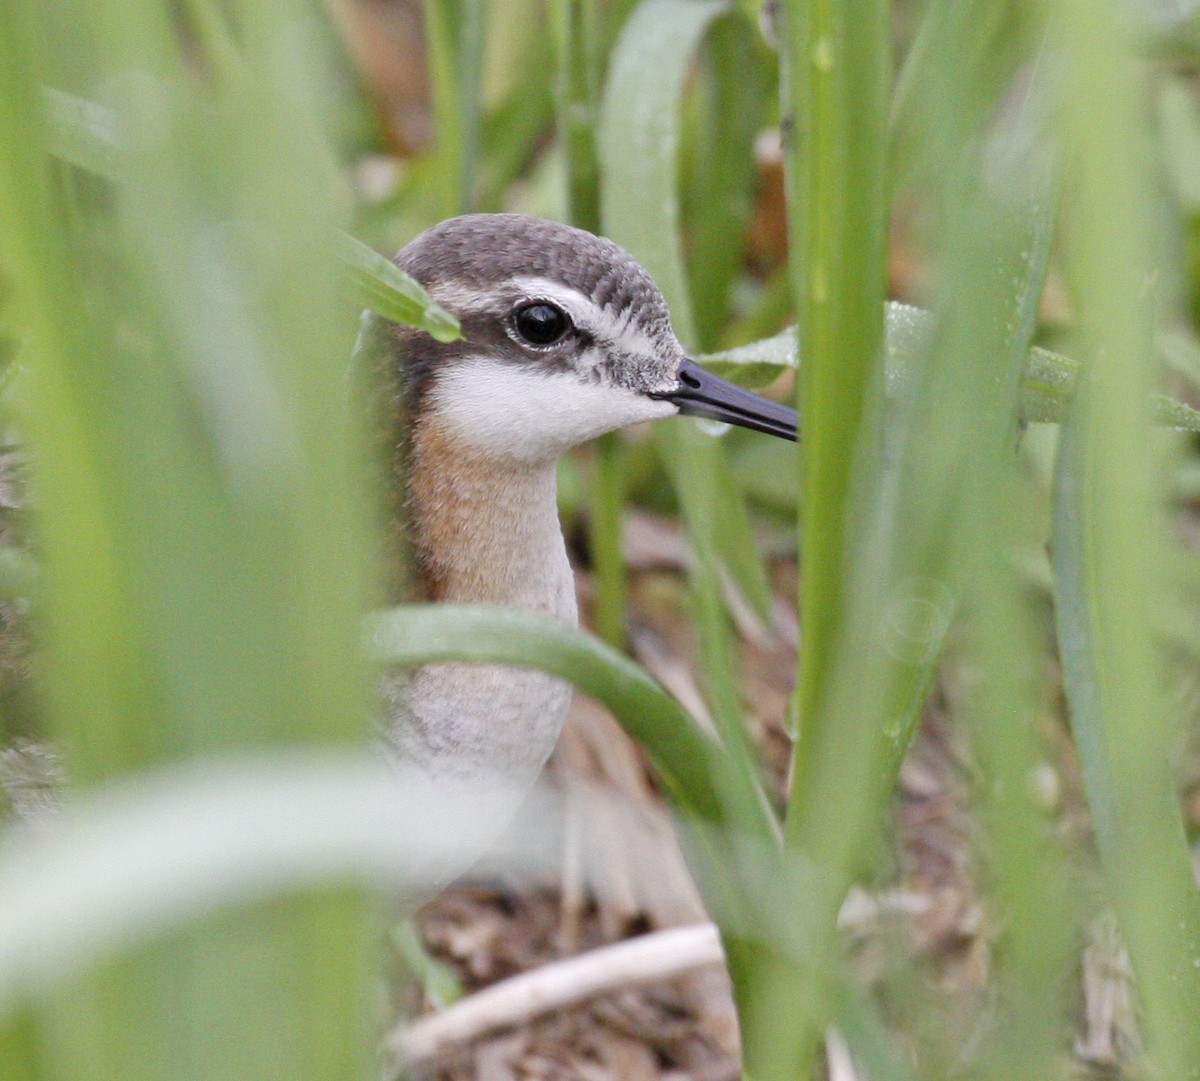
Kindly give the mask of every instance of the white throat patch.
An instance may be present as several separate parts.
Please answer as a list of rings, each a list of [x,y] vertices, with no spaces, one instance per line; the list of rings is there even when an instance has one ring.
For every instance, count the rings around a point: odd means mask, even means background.
[[[428,406],[459,440],[498,458],[509,458],[529,465],[551,462],[569,449],[605,433],[634,423],[677,414],[677,406],[627,389],[598,383],[586,383],[570,372],[549,372],[483,356],[466,360],[440,373],[433,386]]]

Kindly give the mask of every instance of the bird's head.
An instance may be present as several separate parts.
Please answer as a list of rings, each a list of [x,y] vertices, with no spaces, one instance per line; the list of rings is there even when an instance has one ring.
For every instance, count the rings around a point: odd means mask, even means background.
[[[398,254],[396,262],[461,322],[463,339],[444,344],[416,330],[400,330],[405,381],[417,416],[434,420],[457,441],[487,455],[533,465],[553,461],[571,447],[628,424],[682,413],[715,419],[796,440],[796,413],[708,373],[689,359],[672,330],[667,304],[652,278],[631,255],[610,241],[568,226],[518,214],[479,214],[452,218],[419,235]]]

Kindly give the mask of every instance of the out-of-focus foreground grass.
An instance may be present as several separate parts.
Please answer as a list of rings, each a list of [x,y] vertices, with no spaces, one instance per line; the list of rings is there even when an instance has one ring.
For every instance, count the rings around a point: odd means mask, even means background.
[[[763,12],[719,0],[546,1],[429,0],[423,11],[433,140],[413,148],[380,101],[368,107],[334,23],[321,8],[290,1],[0,0],[0,434],[29,475],[25,510],[0,486],[0,733],[62,750],[71,815],[9,830],[0,853],[0,1077],[19,1079],[349,1078],[373,1073],[375,920],[369,888],[386,870],[388,818],[372,818],[370,661],[462,656],[536,664],[565,675],[611,707],[656,764],[729,958],[749,1074],[757,1081],[815,1076],[819,1043],[831,1024],[872,1079],[935,1075],[919,1031],[855,983],[835,921],[849,886],[883,877],[881,838],[896,775],[947,647],[962,678],[961,723],[973,749],[995,939],[993,1004],[957,1064],[972,1077],[1072,1077],[1070,978],[1088,920],[1113,911],[1135,975],[1144,1048],[1129,1051],[1130,1072],[1169,1079],[1200,1076],[1200,912],[1180,796],[1182,751],[1195,736],[1200,577],[1194,556],[1198,450],[1186,401],[1197,394],[1200,188],[1200,15],[1116,0],[786,1]],[[371,424],[348,371],[360,306],[449,335],[454,327],[340,231],[389,253],[435,220],[466,210],[526,210],[605,232],[639,256],[665,290],[680,339],[733,379],[796,388],[802,447],[669,424],[646,439],[609,438],[564,465],[564,513],[588,522],[599,641],[484,612],[393,610],[367,659],[361,619],[385,601]],[[618,651],[626,626],[619,525],[629,499],[679,514],[696,555],[688,575],[713,738]],[[787,813],[768,800],[744,721],[732,610],[771,619],[763,531],[800,555],[802,638]],[[1062,689],[1095,845],[1070,845],[1035,789]]]

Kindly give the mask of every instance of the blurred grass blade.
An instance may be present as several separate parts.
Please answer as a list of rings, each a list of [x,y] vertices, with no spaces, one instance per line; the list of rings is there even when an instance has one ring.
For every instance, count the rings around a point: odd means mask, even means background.
[[[26,833],[0,833],[0,1028],[0,1055],[34,1054],[35,1047],[15,1039],[22,1026],[11,1026],[13,1006],[29,990],[42,994],[102,961],[103,957],[146,935],[159,935],[198,914],[317,881],[353,880],[413,889],[415,871],[436,872],[440,862],[456,863],[478,824],[482,797],[468,785],[408,775],[364,752],[290,752],[283,754],[219,757],[178,764],[107,786],[72,801],[39,840]],[[530,794],[532,828],[518,832],[504,847],[505,863],[538,877],[557,866],[557,848],[550,843],[565,813],[561,795],[547,788]],[[848,979],[837,982],[837,1021],[870,1048],[867,1058],[878,1081],[911,1077],[891,1057],[885,1028],[866,995]],[[696,827],[696,835],[710,851],[740,850],[762,869],[765,894],[805,873],[803,867],[781,867],[777,846],[707,824]],[[808,951],[804,931],[787,920],[787,905],[768,901],[760,914],[720,910],[721,919],[754,918],[738,927],[741,934],[766,934],[801,965]],[[32,914],[50,908],[57,918],[43,928]],[[589,884],[601,898],[606,883],[602,874]],[[162,860],[159,851],[168,845],[177,858]]]
[[[963,119],[945,108],[948,95],[953,94],[964,69],[974,72],[981,99],[996,96],[1013,78],[1028,52],[1022,40],[1023,22],[1033,21],[1020,3],[992,0],[960,0],[954,3],[928,3],[923,6],[920,23],[897,80],[889,117],[889,177],[892,199],[909,194],[915,187],[937,182],[944,164],[972,133]]]
[[[46,114],[46,146],[51,155],[93,174],[108,178],[119,177],[128,153],[122,142],[117,116],[112,111],[94,102],[48,87],[42,89]]]
[[[1153,394],[1152,399],[1152,421],[1159,426],[1185,431],[1196,432],[1200,431],[1200,412],[1185,403],[1160,394]]]
[[[472,211],[475,206],[480,134],[480,87],[486,6],[482,0],[425,0],[423,7],[436,133],[436,150],[441,181],[439,187],[442,218]]]
[[[40,587],[40,573],[32,558],[24,552],[4,545],[0,545],[0,599],[12,600],[17,599],[32,600]]]
[[[0,1030],[23,999],[67,986],[116,954],[161,937],[202,916],[239,909],[320,885],[353,883],[422,893],[444,878],[444,866],[461,867],[480,847],[479,834],[489,834],[489,795],[464,782],[428,776],[367,751],[326,748],[198,757],[114,781],[72,798],[36,833],[20,828],[0,832]],[[336,1020],[358,1032],[365,1014]],[[528,861],[547,860],[528,843],[521,855]],[[246,937],[241,946],[255,954],[265,943]],[[234,1000],[245,1002],[245,990],[226,990]],[[282,1034],[269,1029],[263,1039],[276,1041]],[[326,1079],[348,1076],[329,1069]],[[225,1076],[265,1076],[251,1071]]]
[[[569,629],[549,619],[514,610],[479,606],[440,604],[436,606],[404,606],[374,615],[370,621],[371,652],[377,662],[412,667],[438,660],[455,659],[533,667],[569,680],[585,693],[607,706],[631,735],[646,749],[678,807],[712,822],[729,824],[752,836],[773,838],[775,829],[762,792],[753,778],[739,775],[737,760],[701,729],[680,704],[630,659],[583,632]]]
[[[946,440],[946,426],[958,428],[957,446],[939,461],[931,454],[930,475],[958,467],[965,477],[952,530],[961,536],[960,551],[948,553],[954,565],[952,584],[964,594],[968,649],[962,710],[972,723],[972,743],[988,782],[980,787],[992,892],[1005,929],[995,958],[994,981],[1006,1021],[987,1034],[978,1056],[984,1077],[1004,1081],[1016,1075],[1051,1077],[1060,1069],[1062,1030],[1059,1005],[1074,969],[1077,926],[1064,857],[1052,819],[1038,803],[1030,780],[1045,760],[1037,725],[1041,708],[1041,616],[1018,568],[1039,545],[1025,534],[1032,498],[1014,451],[1018,429],[1016,410],[1049,265],[1057,203],[1057,175],[1044,130],[1046,83],[1036,78],[1006,103],[1009,115],[979,142],[983,179],[971,186],[949,173],[944,308],[932,359],[956,392],[942,399],[942,410],[955,401],[975,403],[975,418],[963,426],[942,419],[931,424],[934,447]]]
[[[1060,353],[1035,346],[1030,349],[1022,370],[1019,403],[1019,420],[1028,423],[1059,423],[1066,414],[1080,369],[1078,362]],[[751,388],[767,386],[787,370],[802,367],[804,350],[793,326],[771,337],[729,350],[696,356],[697,361],[726,379]],[[913,369],[928,349],[936,324],[935,314],[906,304],[890,301],[885,306],[885,373],[888,400],[896,401],[911,378]],[[1190,431],[1200,431],[1200,412],[1179,400],[1156,394],[1152,396],[1155,424]]]
[[[595,119],[598,103],[602,59],[599,53],[602,11],[596,0],[553,0],[549,6],[556,41],[556,96],[558,139],[564,150],[567,187],[568,216],[573,225],[592,232],[600,231],[600,179],[597,155]]]
[[[8,3],[0,49],[0,94],[6,117],[0,150],[0,231],[28,350],[19,431],[29,448],[43,597],[44,654],[36,672],[47,693],[46,729],[63,749],[73,781],[81,786],[205,750],[361,741],[368,713],[357,651],[357,619],[367,591],[362,557],[370,529],[342,378],[351,328],[328,247],[339,177],[314,108],[320,76],[305,25],[286,4],[256,0],[239,6],[239,42],[249,60],[235,74],[200,70],[167,11],[150,0],[87,4],[67,0],[50,14],[34,3]],[[57,992],[36,1010],[42,1042],[58,1077],[149,1081],[270,1073],[303,1079],[366,1076],[369,1056],[358,1018],[366,1014],[368,906],[349,891],[276,898],[158,940]],[[115,140],[93,109],[73,110],[74,143],[47,133],[45,84],[58,85],[65,68],[120,120]],[[72,168],[104,169],[110,184],[80,183]],[[64,101],[51,95],[50,113],[67,123]],[[50,161],[50,147],[75,158],[73,167]],[[179,1026],[180,1012],[204,1023]]]
[[[558,140],[564,151],[568,217],[573,225],[595,233],[600,233],[600,179],[595,120],[599,104],[602,25],[606,13],[595,0],[553,0],[549,10],[556,36],[556,108]],[[594,623],[600,636],[616,649],[625,648],[626,570],[622,548],[623,513],[625,496],[624,453],[621,432],[603,434],[594,444],[590,494],[590,552],[595,586]]]
[[[1060,110],[1063,139],[1075,156],[1068,269],[1077,292],[1080,346],[1090,363],[1061,438],[1055,496],[1056,618],[1072,721],[1108,888],[1136,974],[1151,1074],[1164,1078],[1200,1078],[1200,904],[1169,757],[1161,658],[1152,641],[1148,613],[1164,599],[1161,477],[1148,430],[1147,404],[1153,383],[1153,313],[1161,301],[1147,286],[1157,265],[1157,177],[1148,166],[1142,72],[1125,9],[1108,0],[1061,0],[1054,6],[1060,25],[1066,71]]]
[[[60,298],[79,294],[66,243],[49,202],[50,170],[44,152],[43,108],[34,71],[34,21],[22,5],[10,4],[5,9],[6,30],[0,41],[0,99],[5,105],[6,121],[0,128],[0,232],[18,325],[25,339],[25,358],[37,376],[26,379],[25,430],[46,444],[38,465],[43,484],[62,485],[63,500],[50,500],[42,512],[43,554],[54,575],[49,587],[58,612],[49,640],[50,664],[59,674],[56,689],[59,708],[85,712],[119,732],[124,716],[140,713],[140,697],[119,674],[139,669],[134,642],[113,617],[119,594],[115,587],[119,527],[103,497],[94,452],[96,437],[85,397],[71,377],[71,360],[102,368],[102,354],[79,306],[60,304]],[[110,632],[98,638],[92,630],[106,625]]]
[[[681,184],[686,226],[684,233],[689,257],[687,267],[695,336],[688,344],[695,349],[712,349],[729,326],[732,288],[744,267],[755,192],[761,180],[754,145],[763,124],[773,80],[772,61],[756,28],[746,19],[724,19],[714,25],[698,69],[683,131]]]
[[[829,724],[820,712],[834,643],[842,616],[843,573],[846,563],[851,476],[855,462],[878,453],[878,442],[862,423],[869,399],[884,392],[876,364],[883,338],[888,204],[885,180],[887,114],[891,75],[890,2],[873,0],[851,6],[828,0],[783,4],[783,110],[793,131],[804,135],[790,141],[785,165],[791,274],[807,360],[797,384],[797,402],[804,415],[805,437],[801,445],[803,506],[799,524],[803,587],[800,603],[802,634],[796,699],[801,726]]]
[[[1104,523],[1111,518],[1113,494],[1124,505],[1131,493],[1107,489],[1097,461],[1100,443],[1107,439],[1108,425],[1097,416],[1087,386],[1063,427],[1056,474],[1053,547],[1057,631],[1073,732],[1100,855],[1144,999],[1151,1031],[1151,1054],[1175,1067],[1161,1076],[1193,1076],[1181,1071],[1187,1061],[1200,1064],[1200,1037],[1193,1022],[1200,1012],[1200,906],[1187,839],[1168,755],[1165,725],[1157,714],[1163,707],[1156,687],[1158,670],[1139,602],[1146,593],[1114,595],[1114,574],[1129,575],[1128,560],[1118,567]]]
[[[643,0],[626,23],[612,57],[600,120],[599,147],[603,170],[602,217],[605,234],[631,251],[654,276],[669,304],[676,333],[685,346],[695,346],[696,338],[681,244],[677,159],[681,134],[681,105],[693,56],[710,27],[722,16],[738,18],[722,0]],[[660,425],[655,431],[700,558],[718,558],[721,568],[764,621],[768,618],[769,592],[765,566],[756,546],[748,541],[752,534],[747,511],[721,445],[670,425]],[[722,512],[714,518],[706,512],[716,505]],[[672,466],[685,461],[686,469]]]
[[[991,978],[1006,1019],[989,1033],[979,1055],[987,1079],[1006,1081],[1016,1076],[1056,1077],[1060,1074],[1062,1033],[1061,1004],[1076,970],[1080,918],[1057,824],[1035,792],[1031,779],[1046,769],[1045,749],[1037,725],[1045,691],[1042,617],[1017,568],[1022,551],[1020,523],[1027,519],[1029,495],[1013,456],[1006,449],[984,461],[970,499],[967,523],[981,551],[964,589],[971,671],[976,674],[964,711],[971,721],[972,748],[988,782],[980,787],[992,895],[1005,927]]]
[[[994,103],[974,98],[971,72],[963,72],[963,83],[945,107],[961,111],[973,135],[953,156],[938,190],[944,289],[932,335],[886,413],[882,394],[870,403],[869,422],[881,427],[885,453],[858,454],[852,486],[853,547],[846,557],[846,615],[829,656],[829,687],[816,718],[802,719],[785,830],[790,842],[846,887],[869,868],[890,793],[958,608],[960,591],[976,560],[964,512],[995,459],[1015,445],[1017,391],[1046,271],[1054,215],[1053,180],[1040,140],[1040,86],[1029,90],[1020,107],[991,122]],[[811,1027],[797,1053],[807,1069],[828,1005],[820,987],[796,985],[797,1023]],[[835,890],[830,896],[801,897],[798,918],[832,929],[840,897]],[[777,1074],[788,1067],[766,1030],[760,1037]]]
[[[620,432],[602,434],[594,443],[590,498],[590,553],[595,584],[594,623],[601,638],[616,649],[625,647],[626,572],[623,547],[623,533],[625,490],[625,454]]]
[[[335,247],[338,257],[349,270],[351,282],[363,304],[391,321],[420,328],[440,341],[453,341],[461,336],[460,326],[454,316],[439,306],[417,282],[393,263],[350,235],[335,230]],[[111,179],[119,179],[128,159],[128,150],[121,141],[118,115],[111,110],[91,101],[50,88],[43,88],[46,112],[47,148],[57,158],[93,174]]]
[[[365,305],[388,320],[424,330],[439,341],[448,342],[461,338],[461,329],[457,319],[435,302],[415,280],[392,262],[348,234],[339,232],[337,236],[338,254],[343,263],[349,268],[353,285]]]

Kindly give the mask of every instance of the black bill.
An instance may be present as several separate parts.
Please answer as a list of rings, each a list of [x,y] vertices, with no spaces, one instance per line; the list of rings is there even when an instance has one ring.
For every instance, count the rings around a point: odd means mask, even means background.
[[[681,414],[699,417],[760,431],[794,441],[798,440],[798,417],[794,410],[757,395],[707,371],[690,359],[684,358],[678,372],[679,386],[672,391],[652,393],[650,397],[671,402],[678,406]]]

